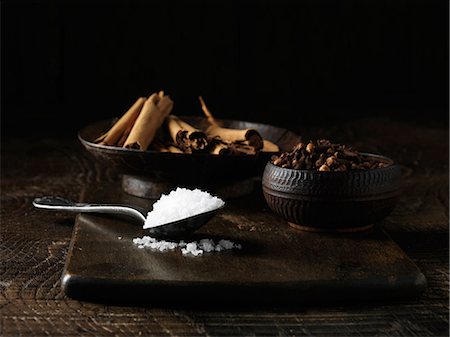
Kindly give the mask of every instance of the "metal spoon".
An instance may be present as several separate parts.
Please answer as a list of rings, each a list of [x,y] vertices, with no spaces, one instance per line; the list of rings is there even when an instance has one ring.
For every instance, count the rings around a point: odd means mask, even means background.
[[[32,204],[37,208],[50,210],[65,211],[80,213],[98,213],[128,216],[136,220],[142,225],[145,221],[148,211],[140,207],[117,204],[103,204],[77,203],[60,197],[46,196],[45,197],[35,198]],[[202,226],[210,220],[222,207],[179,220],[154,227],[148,229],[149,234],[156,237],[177,237],[194,231]]]

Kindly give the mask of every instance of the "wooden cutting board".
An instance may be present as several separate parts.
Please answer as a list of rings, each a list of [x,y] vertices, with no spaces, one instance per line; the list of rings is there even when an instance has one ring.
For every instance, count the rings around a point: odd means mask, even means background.
[[[363,233],[329,234],[304,232],[291,228],[285,221],[268,210],[258,187],[252,195],[228,201],[226,208],[206,225],[185,241],[207,238],[218,240],[227,239],[241,244],[243,249],[208,253],[198,257],[182,255],[179,250],[164,252],[140,249],[131,240],[147,234],[140,226],[121,219],[97,215],[77,215],[72,240],[62,278],[63,289],[67,295],[73,298],[89,300],[138,302],[151,303],[163,302],[190,303],[188,301],[260,303],[326,301],[415,296],[426,288],[426,279],[417,267],[393,241],[378,227]],[[151,208],[152,201],[126,195],[117,188],[98,187],[87,190],[82,201],[127,203]]]

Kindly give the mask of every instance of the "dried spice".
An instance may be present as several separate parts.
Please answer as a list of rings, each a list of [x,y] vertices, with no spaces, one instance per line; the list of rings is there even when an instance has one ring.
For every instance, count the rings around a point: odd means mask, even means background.
[[[277,166],[285,168],[303,170],[314,170],[326,172],[331,171],[336,172],[352,170],[366,170],[386,167],[392,164],[380,158],[367,156],[360,153],[347,145],[333,144],[328,140],[322,139],[314,142],[312,141],[306,144],[302,143],[297,144],[291,152],[285,152],[278,156],[272,156],[272,163]]]
[[[187,123],[179,119],[178,117],[172,115],[167,117],[166,118],[166,125],[172,140],[175,145],[185,153],[190,153],[194,152],[203,151],[208,145],[207,137],[205,133],[193,127]]]
[[[215,155],[255,155],[259,152],[279,152],[279,146],[263,138],[257,130],[249,128],[243,129],[233,129],[220,126],[207,107],[202,97],[199,97],[202,109],[210,125],[202,130],[195,128],[174,115],[170,115],[174,102],[161,90],[159,93],[154,93],[147,98],[145,97],[138,98],[131,108],[105,133],[98,137],[94,142],[104,145],[122,147],[134,149],[186,154],[199,153],[209,153]]]

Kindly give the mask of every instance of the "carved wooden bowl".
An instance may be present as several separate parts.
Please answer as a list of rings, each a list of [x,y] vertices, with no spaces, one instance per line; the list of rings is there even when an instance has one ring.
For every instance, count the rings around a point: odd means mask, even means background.
[[[265,168],[262,182],[264,195],[268,205],[273,211],[287,220],[291,226],[300,229],[312,231],[358,231],[368,229],[388,215],[395,208],[400,190],[400,180],[401,174],[400,167],[389,158],[372,154],[364,154],[368,156],[376,157],[392,163],[390,166],[369,170],[352,170],[344,172],[321,172],[313,170],[297,170],[278,167],[268,162]]]

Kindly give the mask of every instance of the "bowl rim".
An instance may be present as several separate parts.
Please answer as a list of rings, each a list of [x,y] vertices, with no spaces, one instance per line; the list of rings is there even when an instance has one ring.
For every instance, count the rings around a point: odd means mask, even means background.
[[[383,155],[365,152],[358,152],[362,155],[368,157],[373,157],[383,159],[389,161],[390,165],[381,168],[377,168],[364,170],[357,169],[344,171],[321,171],[310,169],[300,169],[284,168],[276,165],[271,162],[271,159],[267,162],[266,166],[271,166],[277,169],[294,172],[302,173],[315,174],[335,176],[342,175],[356,174],[360,174],[364,172],[368,173],[369,172],[389,170],[396,169],[400,167],[394,160],[389,157]]]

